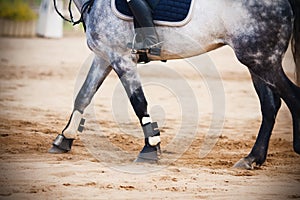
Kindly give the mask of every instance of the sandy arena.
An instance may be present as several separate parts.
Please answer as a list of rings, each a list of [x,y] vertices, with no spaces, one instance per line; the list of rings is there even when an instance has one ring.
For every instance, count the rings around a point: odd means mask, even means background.
[[[68,35],[61,39],[28,38],[24,39],[8,38],[0,38],[0,65],[1,69],[0,80],[0,156],[1,162],[0,199],[162,199],[300,199],[300,157],[292,150],[292,127],[291,116],[285,104],[281,107],[271,140],[266,164],[253,170],[232,169],[233,164],[249,153],[255,141],[261,120],[259,103],[246,67],[238,63],[230,48],[225,47],[204,55],[200,74],[184,60],[172,61],[165,63],[156,62],[139,66],[141,79],[145,85],[145,92],[152,118],[158,122],[161,128],[162,148],[162,161],[156,166],[136,164],[131,164],[143,145],[143,133],[114,72],[111,73],[94,98],[91,114],[87,113],[85,131],[79,135],[80,139],[75,141],[70,154],[54,155],[47,153],[53,140],[66,124],[71,113],[74,94],[82,77],[86,60],[91,54],[82,35]],[[209,136],[208,132],[214,128],[212,117],[219,105],[224,109],[223,127],[216,137]],[[208,88],[215,83],[222,83],[224,98],[212,103],[214,93]],[[293,78],[293,62],[289,51],[284,60],[285,69],[289,76]],[[185,98],[187,89],[177,94],[175,88],[180,88],[183,80],[194,96]],[[206,148],[208,154],[203,156],[204,141],[209,142],[209,137],[213,138],[216,143],[212,149]],[[173,140],[176,134],[186,133],[181,144]],[[108,151],[104,145],[117,147],[119,152]],[[193,102],[186,108],[197,112],[187,112],[181,109],[189,102]],[[211,65],[217,70],[217,74],[210,70]]]

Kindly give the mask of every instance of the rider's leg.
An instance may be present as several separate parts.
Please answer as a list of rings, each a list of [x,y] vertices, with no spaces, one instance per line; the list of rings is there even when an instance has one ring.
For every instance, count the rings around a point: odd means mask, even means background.
[[[151,6],[150,8],[149,4],[144,0],[127,0],[130,9],[134,16],[135,24],[135,28],[136,30],[141,29],[137,32],[141,32],[143,35],[144,40],[141,46],[135,46],[136,50],[143,49],[149,49],[150,54],[159,56],[160,54],[160,44],[158,36],[153,22]]]

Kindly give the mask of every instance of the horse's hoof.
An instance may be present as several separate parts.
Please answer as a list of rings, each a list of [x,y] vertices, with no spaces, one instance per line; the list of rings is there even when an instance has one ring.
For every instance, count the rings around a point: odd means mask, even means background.
[[[69,151],[67,150],[59,149],[58,147],[54,146],[52,146],[48,151],[48,153],[55,154],[61,154],[66,153]]]
[[[235,164],[233,167],[234,168],[244,169],[248,170],[252,170],[253,168],[252,163],[249,163],[249,161],[247,159],[243,158],[241,159],[236,163]]]
[[[56,154],[60,154],[69,152],[71,149],[73,142],[74,139],[67,138],[62,134],[58,134],[52,145],[52,146],[48,151],[49,153]]]
[[[134,163],[144,163],[153,164],[157,164],[158,162],[158,160],[146,159],[141,157],[137,157],[134,161]]]
[[[154,147],[146,145],[145,145],[141,152],[139,154],[137,158],[134,162],[139,163],[149,163],[153,164],[158,162],[158,154],[156,145],[155,147]]]

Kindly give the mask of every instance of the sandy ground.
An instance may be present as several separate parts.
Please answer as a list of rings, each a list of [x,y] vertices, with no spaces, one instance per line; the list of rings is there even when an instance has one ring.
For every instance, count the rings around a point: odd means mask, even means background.
[[[154,62],[147,65],[139,66],[140,73],[152,118],[158,122],[162,132],[162,151],[161,160],[158,165],[131,164],[143,145],[143,134],[114,72],[111,73],[95,97],[85,116],[86,120],[85,130],[75,142],[71,152],[63,155],[52,155],[47,153],[52,141],[67,123],[72,107],[73,97],[81,82],[88,65],[90,53],[82,36],[69,36],[62,39],[53,39],[31,38],[26,39],[0,38],[0,93],[0,158],[1,162],[0,183],[0,199],[179,199],[300,199],[300,158],[292,149],[292,122],[287,107],[283,104],[278,116],[277,121],[270,144],[267,161],[264,165],[253,170],[240,170],[232,168],[233,164],[248,154],[255,140],[261,120],[259,103],[246,68],[237,62],[231,50],[226,47],[200,57],[199,60],[181,60],[164,63]],[[287,55],[284,64],[290,77],[294,77],[291,56]]]

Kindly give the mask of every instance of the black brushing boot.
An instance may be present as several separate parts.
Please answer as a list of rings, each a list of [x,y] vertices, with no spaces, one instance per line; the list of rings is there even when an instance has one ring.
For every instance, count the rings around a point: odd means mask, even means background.
[[[134,18],[135,24],[134,22],[136,32],[142,34],[143,42],[139,43],[134,42],[133,48],[138,51],[141,50],[143,51],[148,50],[150,54],[156,56],[160,56],[161,51],[161,47],[158,36],[155,29],[152,16],[152,11],[148,3],[144,0],[130,0],[128,3],[130,9],[134,16]],[[132,47],[131,45],[130,48]]]
[[[62,132],[62,134],[58,134],[53,143],[52,142],[52,147],[50,148],[48,152],[54,154],[66,153],[70,151],[74,140],[77,136],[77,132],[82,132],[84,128],[85,119],[82,118],[82,112],[75,110],[74,110],[72,114],[66,127],[65,128]]]
[[[51,148],[48,152],[54,154],[66,153],[70,151],[72,146],[73,142],[74,139],[70,139],[65,137],[63,134],[59,134],[54,141]]]
[[[145,145],[139,154],[135,162],[136,162],[157,163],[159,158],[158,159],[158,155],[160,155],[160,132],[158,128],[158,126],[156,122],[152,123],[151,122],[142,126],[145,138]]]

